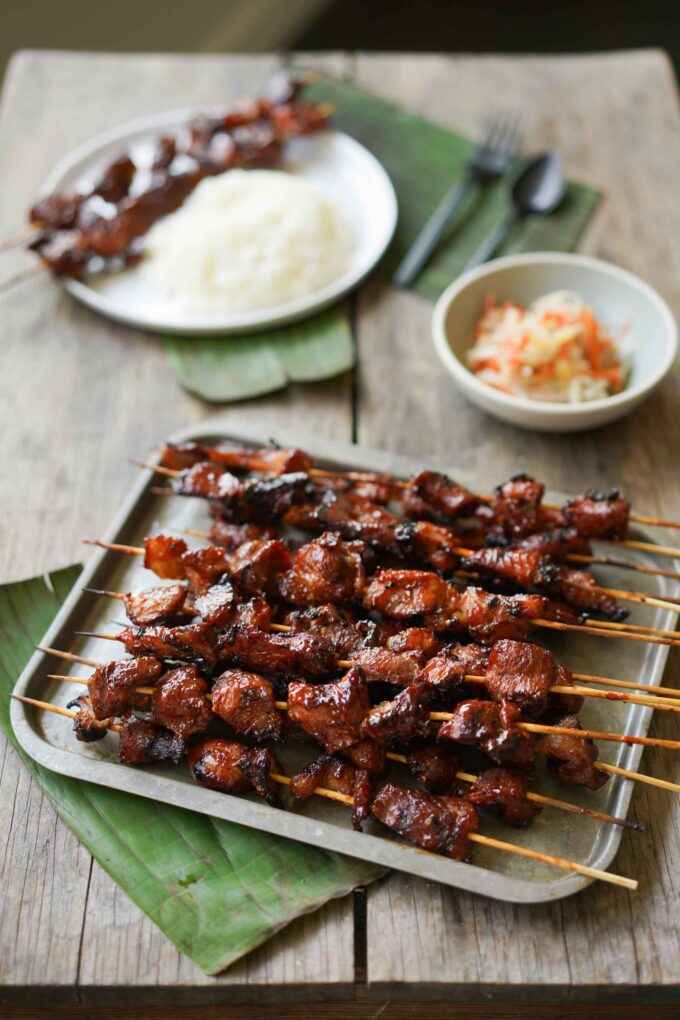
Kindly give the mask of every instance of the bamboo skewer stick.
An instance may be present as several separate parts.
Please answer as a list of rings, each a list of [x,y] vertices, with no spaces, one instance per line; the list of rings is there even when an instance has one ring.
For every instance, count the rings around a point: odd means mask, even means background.
[[[678,784],[641,773],[636,773],[608,763],[596,761],[592,765],[600,771],[623,778],[632,779],[676,794],[680,794],[680,784]]]
[[[29,225],[21,231],[10,237],[0,243],[0,254],[27,241],[40,232],[40,229],[34,225]]]
[[[608,566],[624,569],[655,576],[660,576],[680,581],[680,573],[662,568],[654,567],[615,557],[579,554],[570,554],[565,558],[571,562]]]
[[[472,842],[505,852],[512,853],[543,863],[632,890],[638,889],[638,881],[586,866],[559,856],[538,851],[477,833],[468,833],[468,839]],[[19,695],[12,694],[14,699],[44,710],[73,718],[76,713],[45,702]],[[343,803],[353,807],[354,800],[352,796],[321,787],[315,787],[315,794]],[[277,773],[270,773],[271,778],[282,785],[290,785],[290,777]],[[114,723],[110,728],[119,730]]]
[[[531,621],[532,626],[543,628],[613,639],[624,639],[648,643],[665,645],[671,647],[680,647],[680,639],[661,638],[637,632],[601,629],[595,626],[589,627],[539,619]]]
[[[639,540],[623,539],[625,540],[612,540],[612,544],[616,544],[626,548],[630,548],[642,551],[647,551],[654,554],[676,559],[680,559],[680,548],[665,546]]]

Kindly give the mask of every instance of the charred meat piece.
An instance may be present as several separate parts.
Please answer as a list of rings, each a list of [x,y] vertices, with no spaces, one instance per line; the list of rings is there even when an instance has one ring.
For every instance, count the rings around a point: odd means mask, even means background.
[[[162,660],[172,660],[193,663],[204,671],[211,672],[217,660],[217,639],[214,629],[209,624],[201,623],[177,627],[156,626],[147,628],[128,627],[120,631],[118,638],[125,646],[127,652],[132,655],[153,655]]]
[[[361,626],[356,625],[354,614],[345,609],[328,604],[301,610],[294,610],[286,615],[283,622],[295,632],[307,632],[326,638],[331,644],[338,659],[346,659],[370,643],[370,639]]]
[[[188,665],[170,671],[164,674],[154,689],[152,697],[152,713],[153,721],[185,740],[205,732],[214,716],[208,696],[208,684],[199,674],[194,666]]]
[[[332,675],[336,668],[335,656],[330,643],[323,638],[311,634],[299,633],[276,634],[235,626],[219,638],[219,660],[225,665],[235,665],[258,673],[276,677],[289,678],[299,677],[322,678]]]
[[[545,755],[558,778],[563,782],[570,785],[582,785],[592,790],[597,790],[607,782],[609,775],[594,768],[594,763],[598,756],[598,749],[592,740],[566,734],[552,733],[541,735],[536,746],[537,751]],[[573,716],[567,716],[556,721],[555,725],[577,731],[582,728],[577,718]]]
[[[387,638],[386,646],[389,650],[400,653],[407,652],[417,652],[423,663],[438,653],[441,649],[441,641],[426,627],[408,627]]]
[[[173,161],[177,152],[177,141],[175,137],[171,135],[167,135],[161,137],[156,144],[153,155],[152,168],[153,171],[162,171],[167,169]]]
[[[105,170],[93,188],[92,194],[99,196],[107,202],[118,204],[128,193],[136,172],[136,167],[133,161],[127,154],[123,154],[111,163]]]
[[[583,696],[577,694],[555,693],[551,693],[549,701],[548,710],[551,715],[555,714],[559,716],[570,715],[575,715],[579,713],[583,706],[584,700]],[[558,686],[573,686],[573,679],[571,673],[560,664],[557,668],[555,683]]]
[[[253,790],[271,806],[280,806],[278,791],[271,777],[272,772],[281,773],[281,767],[270,749],[250,748],[241,743],[224,739],[209,739],[194,745],[188,751],[189,766],[194,780],[201,786],[227,793],[239,793]]]
[[[368,682],[376,682],[381,681],[402,686],[409,685],[415,681],[420,672],[421,660],[420,652],[395,652],[385,648],[375,647],[358,650],[352,657],[352,662],[359,666]]]
[[[280,740],[282,735],[282,719],[275,707],[275,698],[271,683],[259,675],[235,669],[226,671],[217,679],[212,690],[212,708],[215,713],[232,727],[238,734],[261,741]]]
[[[110,219],[103,215],[89,217],[86,232],[87,239],[93,249],[104,258],[109,258],[129,247],[131,241],[145,233],[158,218],[178,209],[188,195],[194,188],[202,175],[200,171],[191,171],[185,173],[158,175],[146,190],[134,196],[126,196],[118,203],[116,216]]]
[[[182,560],[182,556],[187,550],[186,542],[182,539],[162,534],[144,539],[145,554],[144,559],[144,567],[152,571],[159,577],[167,579],[185,579],[185,569]]]
[[[463,569],[476,571],[484,575],[510,581],[524,588],[553,588],[560,580],[560,568],[539,550],[527,548],[495,548],[477,549],[465,556],[463,562]]]
[[[462,797],[438,796],[422,791],[404,788],[388,783],[380,790],[372,803],[372,814],[380,822],[423,850],[439,853],[457,860],[466,860],[469,855],[468,835],[478,829],[478,817],[475,807]]]
[[[356,779],[356,769],[350,764],[325,754],[320,756],[305,767],[302,771],[291,777],[289,789],[292,796],[297,799],[308,799],[314,794],[316,787],[321,787],[350,796],[354,795],[354,790]]]
[[[354,668],[337,682],[321,685],[312,685],[297,681],[291,682],[288,692],[288,714],[291,722],[299,724],[304,731],[322,745],[329,755],[349,748],[362,740],[361,725],[370,708],[367,684],[359,669]]]
[[[451,644],[446,646],[435,656],[426,663],[417,679],[426,686],[432,708],[447,708],[466,695],[468,687],[466,680],[467,675],[480,676],[485,674],[489,655],[488,649],[476,644]]]
[[[450,793],[456,784],[457,776],[460,767],[458,755],[451,749],[441,746],[429,746],[411,751],[407,757],[407,766],[415,778],[430,792],[436,794],[445,794]]]
[[[263,597],[255,597],[246,602],[241,603],[237,608],[236,617],[236,624],[245,629],[269,631],[272,619],[272,607]]]
[[[630,503],[621,497],[617,489],[606,494],[602,492],[588,489],[583,494],[568,500],[562,508],[562,512],[569,524],[575,528],[581,535],[589,538],[612,539],[624,539],[627,534],[629,521]]]
[[[103,720],[120,715],[131,708],[136,687],[154,685],[162,673],[163,668],[161,662],[156,657],[140,657],[127,660],[115,660],[97,667],[88,679],[88,687],[92,708],[95,718]]]
[[[122,763],[130,765],[140,765],[168,761],[177,765],[185,753],[185,744],[181,737],[145,718],[137,716],[131,712],[127,712],[121,719],[119,758]]]
[[[42,231],[27,245],[28,249],[37,253],[42,260],[57,277],[69,276],[80,280],[86,273],[94,254],[87,239],[79,230],[69,229],[70,230]]]
[[[240,505],[242,486],[238,478],[220,466],[207,461],[199,461],[192,466],[183,470],[181,474],[172,479],[172,489],[177,495],[203,498],[216,501],[221,504],[225,504],[231,509]]]
[[[222,581],[221,583],[213,585],[204,592],[196,597],[194,601],[194,610],[196,615],[201,617],[204,623],[209,624],[218,629],[223,629],[233,623],[236,616],[238,601],[233,587],[230,582]]]
[[[540,589],[558,596],[580,609],[603,614],[611,618],[620,619],[625,618],[626,613],[618,607],[615,599],[598,589],[595,579],[588,571],[570,569],[553,561],[538,548],[488,548],[472,552],[463,559],[463,566],[467,569],[472,569],[492,577],[513,582],[521,587]]]
[[[562,559],[572,554],[583,554],[588,555],[593,551],[587,538],[580,534],[578,530],[572,527],[559,527],[552,530],[538,532],[521,539],[520,543],[521,547],[534,549],[555,559]]]
[[[484,675],[488,666],[489,652],[489,648],[475,643],[461,644],[458,643],[448,646],[448,654],[464,665],[466,673],[476,675]]]
[[[572,570],[565,567],[559,567],[560,574],[558,583],[553,588],[554,593],[579,610],[601,614],[612,620],[620,622],[626,619],[629,614],[628,611],[619,606],[615,598],[600,590],[594,577],[587,570]]]
[[[131,623],[138,626],[145,626],[157,623],[164,623],[182,613],[187,596],[187,587],[182,584],[172,584],[167,586],[151,588],[125,595],[123,599],[127,616]]]
[[[370,709],[361,726],[362,733],[375,740],[382,745],[391,746],[407,744],[416,739],[426,737],[431,734],[432,727],[430,722],[426,691],[423,686],[413,684],[401,690],[392,701],[385,701]]]
[[[364,600],[365,608],[377,611],[388,617],[403,619],[448,609],[452,592],[446,582],[432,572],[415,570],[388,570],[379,570],[366,589]]]
[[[491,503],[491,509],[495,520],[509,537],[522,537],[539,530],[541,503],[545,487],[525,473],[517,473],[510,480],[497,487],[494,491]]]
[[[395,532],[399,550],[404,558],[420,563],[442,573],[450,573],[460,564],[460,555],[454,551],[459,545],[464,544],[462,536],[449,527],[423,520],[400,525]]]
[[[205,592],[229,571],[230,563],[223,548],[213,546],[204,546],[196,549],[188,550],[182,554],[181,558],[184,574],[189,583],[190,590],[195,594],[201,594]]]
[[[243,483],[240,501],[258,520],[279,520],[293,504],[304,502],[309,495],[310,487],[308,476],[301,472],[292,472],[273,478],[264,478],[248,479]]]
[[[99,719],[94,715],[89,695],[83,694],[69,702],[66,707],[77,712],[74,717],[73,728],[76,739],[82,742],[90,743],[103,739],[109,729],[112,719]]]
[[[255,540],[240,546],[233,556],[231,564],[231,579],[238,589],[246,595],[260,595],[274,592],[277,579],[291,568],[292,562],[290,553],[286,545],[280,540],[263,541]]]
[[[385,748],[372,739],[365,739],[343,750],[342,754],[359,769],[367,772],[372,776],[381,776],[386,772],[388,763]]]
[[[441,725],[438,736],[438,740],[450,740],[468,746],[480,746],[491,759],[500,765],[510,765],[523,770],[530,768],[535,754],[535,739],[531,733],[518,728],[517,724],[521,719],[521,713],[518,707],[509,702],[494,702],[475,700],[460,703],[453,711],[453,717]]]
[[[355,831],[362,832],[362,823],[371,815],[371,805],[373,797],[373,792],[370,772],[364,769],[359,769],[356,774],[353,794],[352,817],[352,825]]]
[[[202,459],[217,463],[233,471],[266,471],[277,476],[292,472],[307,472],[313,465],[311,458],[301,450],[293,448],[282,448],[275,445],[258,449],[249,449],[234,443],[222,442],[214,446],[195,444]]]
[[[505,822],[520,827],[530,824],[542,809],[527,797],[527,779],[524,775],[501,768],[491,768],[484,771],[465,795],[466,799],[477,807],[490,808],[500,813]]]
[[[447,646],[435,656],[428,660],[418,675],[418,681],[423,684],[433,705],[444,707],[459,699],[466,692],[465,678],[466,670],[465,666],[452,651],[453,646]]]
[[[318,533],[324,530],[316,515],[319,507],[319,502],[316,500],[294,504],[287,510],[282,519],[282,523],[290,527],[303,532]]]
[[[557,681],[557,665],[552,655],[546,650],[534,644],[509,640],[500,640],[493,645],[490,652],[486,676],[487,690],[491,698],[496,701],[506,700],[515,703],[531,718],[539,718],[547,709],[550,689]]]
[[[402,495],[402,502],[406,515],[413,518],[427,518],[436,522],[445,523],[458,517],[472,514],[479,504],[479,497],[443,474],[432,471],[424,470],[414,476],[409,482]]]
[[[354,543],[346,543],[337,534],[325,533],[319,538],[301,547],[297,552],[292,570],[280,580],[280,593],[286,601],[302,606],[322,605],[326,603],[341,604],[360,601],[365,584],[365,572],[361,557]]]
[[[166,443],[162,451],[160,461],[161,465],[168,468],[181,471],[185,470],[206,459],[201,444],[194,442],[186,442],[184,443]]]
[[[489,593],[480,588],[470,587],[459,593],[452,611],[458,621],[463,625],[474,640],[484,644],[490,644],[502,638],[515,638],[521,640],[526,637],[531,628],[531,621],[542,617],[547,603],[545,597],[540,595],[526,594],[503,596]]]
[[[223,520],[218,517],[212,523],[209,536],[212,543],[225,549],[228,553],[232,553],[245,543],[258,540],[263,541],[268,541],[276,537],[274,529],[270,526],[255,522],[235,523]],[[211,509],[219,511],[219,507],[215,504],[211,504]]]
[[[339,533],[347,540],[361,540],[369,546],[397,554],[400,554],[400,544],[395,534],[402,524],[400,519],[382,506],[356,496],[328,494],[315,511],[315,518],[326,530]]]

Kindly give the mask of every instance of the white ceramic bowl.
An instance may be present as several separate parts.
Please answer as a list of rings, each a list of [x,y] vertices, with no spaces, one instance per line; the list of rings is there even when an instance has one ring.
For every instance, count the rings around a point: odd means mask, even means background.
[[[592,428],[611,422],[626,414],[643,401],[670,370],[677,353],[677,326],[668,305],[651,287],[633,275],[609,263],[580,255],[542,252],[499,258],[464,274],[445,290],[434,309],[432,324],[433,341],[440,359],[464,394],[474,403],[496,417],[518,426],[544,431],[566,432]],[[474,326],[482,311],[485,297],[490,293],[500,300],[511,298],[525,304],[556,289],[574,290],[593,308],[596,315],[613,331],[626,326],[625,346],[631,357],[632,371],[628,385],[622,393],[607,398],[576,404],[536,401],[504,394],[480,381],[466,367],[465,356],[472,343]]]

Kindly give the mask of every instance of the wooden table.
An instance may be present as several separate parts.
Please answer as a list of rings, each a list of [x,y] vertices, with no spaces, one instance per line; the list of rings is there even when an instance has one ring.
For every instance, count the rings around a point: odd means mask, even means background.
[[[118,889],[61,823],[3,739],[0,777],[0,1000],[61,1005],[80,1003],[149,1004],[346,1001],[333,1015],[413,1016],[410,1007],[380,1007],[388,1000],[530,1003],[584,1001],[678,1002],[679,984],[680,807],[672,795],[637,788],[632,811],[650,827],[647,837],[625,834],[617,866],[641,881],[637,895],[598,884],[570,900],[533,908],[508,906],[398,875],[301,920],[217,979],[206,977],[178,952]],[[465,403],[445,378],[429,344],[429,304],[373,281],[356,298],[357,374],[219,410],[180,392],[157,339],[98,319],[41,277],[0,296],[2,315],[0,430],[3,446],[0,580],[8,581],[69,564],[88,555],[79,540],[103,530],[135,476],[127,458],[141,455],[178,427],[220,415],[227,424],[296,428],[467,467],[485,465],[490,483],[521,467],[570,492],[590,482],[622,485],[645,512],[679,517],[678,458],[680,381],[678,373],[643,408],[624,422],[584,437],[540,436],[501,425]],[[525,111],[528,150],[558,147],[571,174],[602,188],[608,196],[585,247],[651,280],[680,314],[680,120],[672,70],[660,52],[578,57],[467,57],[306,54],[300,60],[333,73],[447,126],[473,133],[492,100]],[[25,52],[14,58],[4,90],[0,238],[15,232],[40,183],[55,161],[95,133],[156,110],[221,102],[258,87],[280,58],[86,55]],[[645,754],[645,771],[672,778],[674,759],[664,751]],[[29,263],[20,253],[2,257],[7,273]],[[657,735],[671,736],[671,714],[654,724]],[[464,1008],[460,1016],[500,1015],[498,1010]],[[666,681],[677,684],[678,656],[673,657]]]

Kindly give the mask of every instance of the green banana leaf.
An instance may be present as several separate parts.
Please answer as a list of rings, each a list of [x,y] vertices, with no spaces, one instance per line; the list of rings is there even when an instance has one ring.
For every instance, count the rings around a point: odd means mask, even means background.
[[[283,388],[291,382],[306,382],[324,380],[349,370],[354,365],[354,345],[346,305],[342,303],[312,318],[267,332],[238,337],[163,337],[162,341],[182,387],[209,402],[226,402],[254,397]]]
[[[385,873],[383,869],[330,852],[111,789],[62,776],[34,763],[18,746],[9,719],[10,693],[20,673],[78,577],[80,568],[73,566],[49,575],[0,587],[0,724],[58,813],[105,870],[178,948],[209,974],[218,973],[293,920]]]

